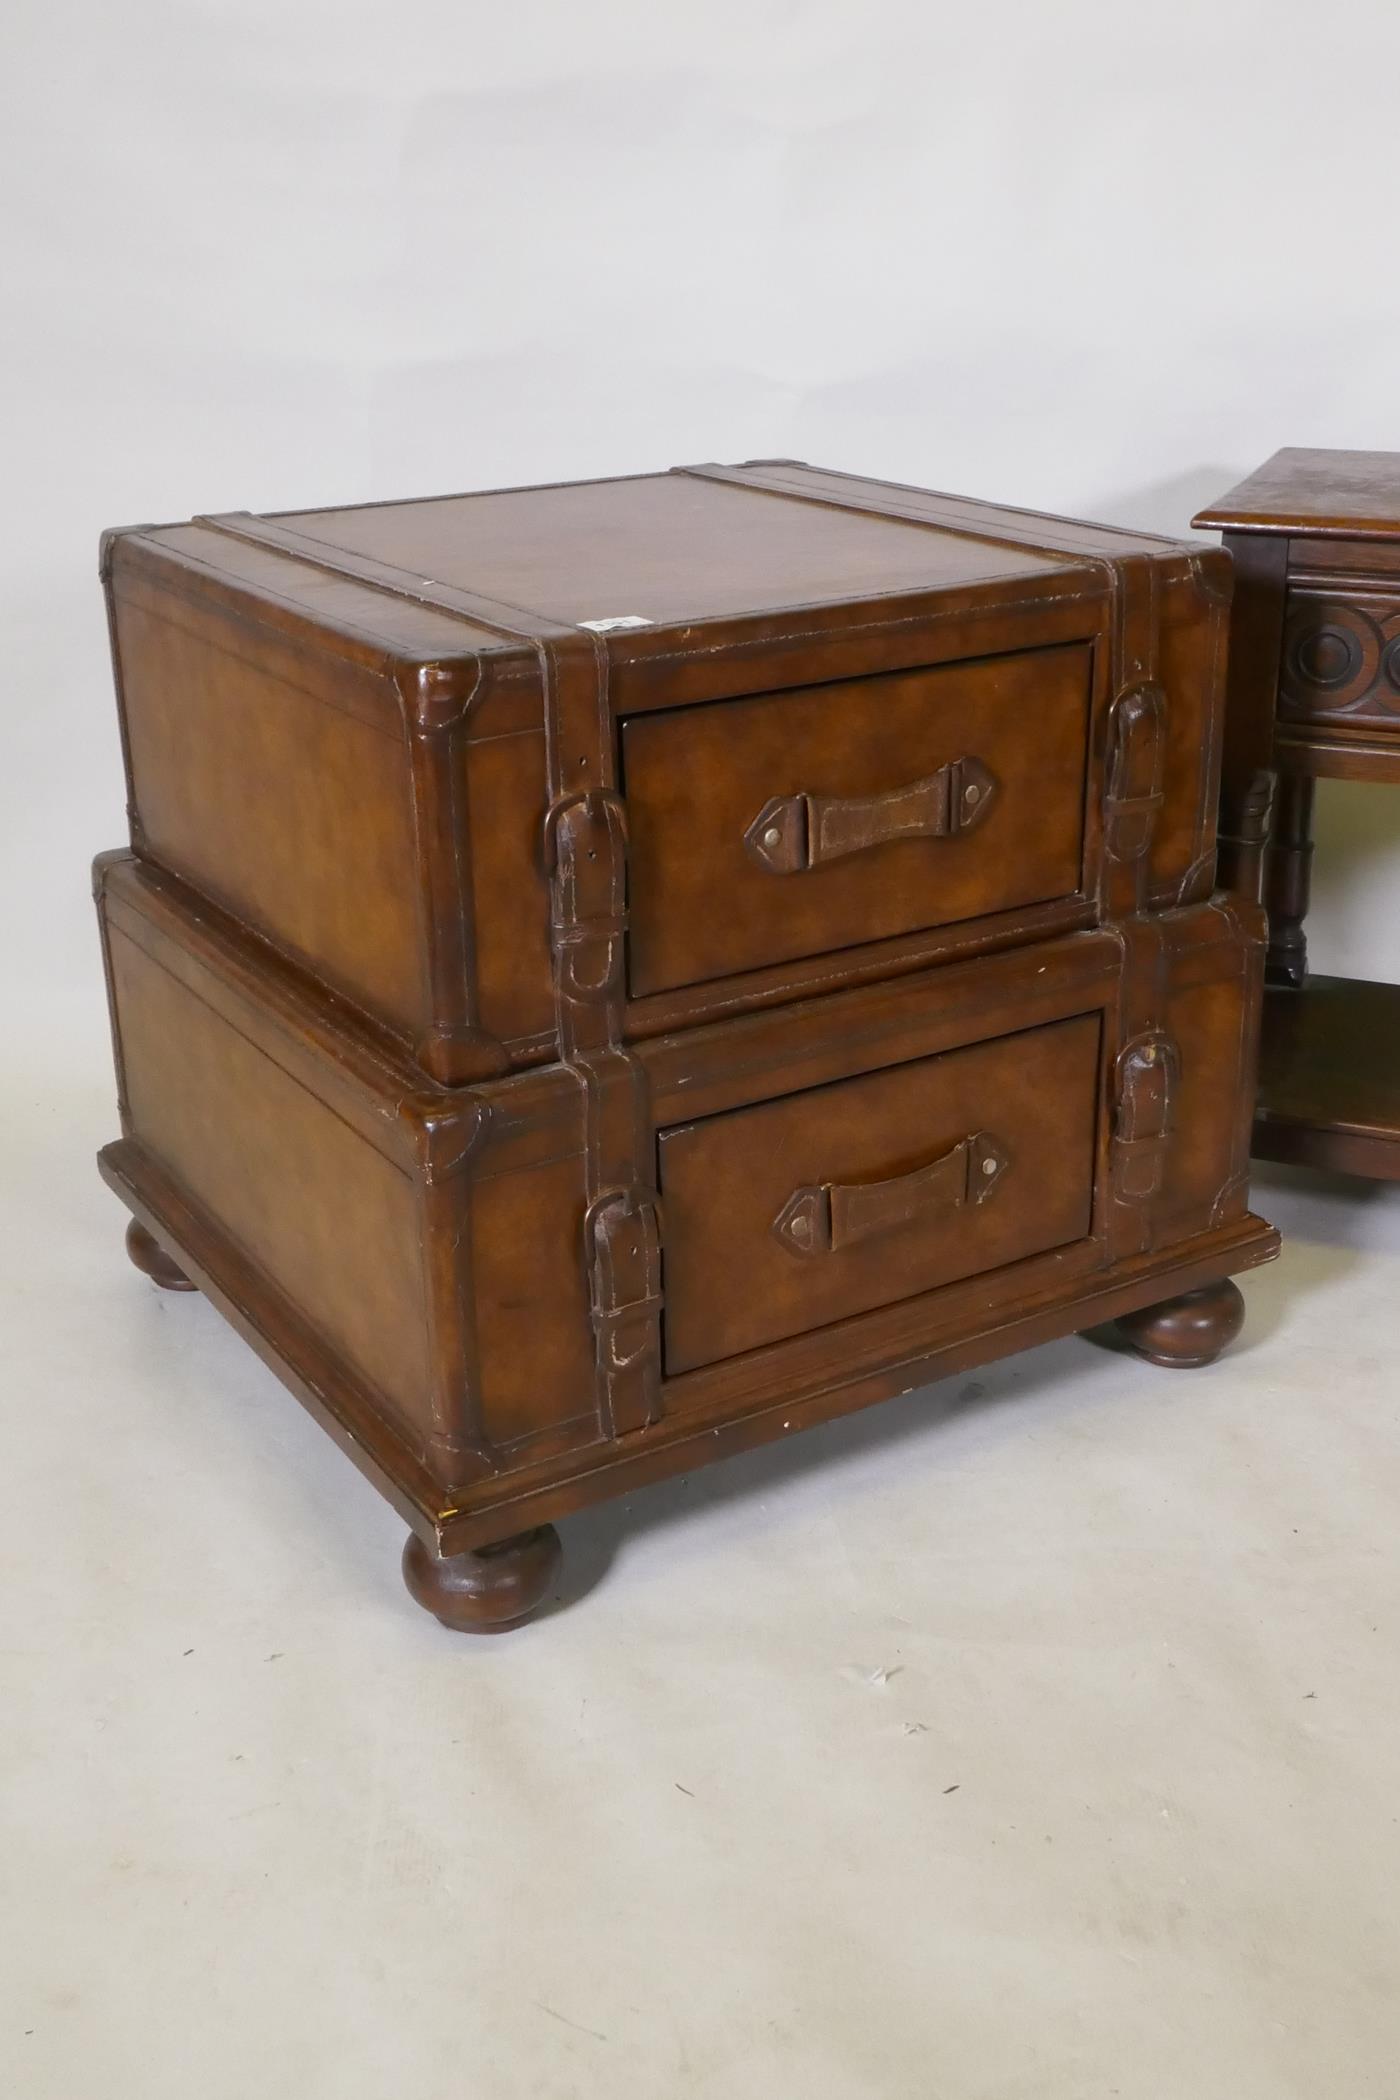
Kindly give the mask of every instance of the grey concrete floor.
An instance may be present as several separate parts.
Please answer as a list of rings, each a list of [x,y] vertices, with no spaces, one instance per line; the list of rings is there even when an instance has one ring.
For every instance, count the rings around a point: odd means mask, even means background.
[[[20,1088],[5,1153],[0,1571],[0,2091],[16,2100],[437,2100],[693,2094],[720,2100],[1110,2100],[1390,2100],[1400,2088],[1400,1526],[1400,1192],[1271,1176],[1255,1200],[1288,1234],[1283,1261],[1249,1281],[1246,1336],[1218,1367],[1176,1375],[1072,1339],[569,1523],[560,1604],[520,1634],[475,1644],[440,1631],[399,1588],[400,1523],[202,1301],[161,1295],[124,1262],[119,1207],[94,1180],[90,1153],[112,1130],[107,1082],[89,1086]]]

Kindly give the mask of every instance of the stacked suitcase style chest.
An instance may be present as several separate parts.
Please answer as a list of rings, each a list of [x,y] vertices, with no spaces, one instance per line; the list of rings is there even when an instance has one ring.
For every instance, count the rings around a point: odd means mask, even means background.
[[[550,1520],[592,1501],[1046,1338],[1114,1319],[1159,1361],[1207,1362],[1237,1330],[1240,1299],[1226,1277],[1272,1256],[1277,1237],[1246,1209],[1246,1176],[1263,948],[1257,905],[1213,890],[1229,557],[1164,541],[773,462],[270,518],[240,514],[108,535],[103,550],[128,774],[132,849],[97,863],[124,1132],[101,1167],[134,1216],[127,1244],[157,1282],[203,1289],[405,1514],[409,1588],[451,1625],[514,1622],[551,1591],[559,1548]]]

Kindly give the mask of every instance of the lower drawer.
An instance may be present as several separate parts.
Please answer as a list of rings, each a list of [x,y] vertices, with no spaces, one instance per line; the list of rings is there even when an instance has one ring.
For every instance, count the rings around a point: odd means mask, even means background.
[[[1088,1235],[1091,1226],[1102,1018],[1094,1012],[665,1130],[658,1141],[665,1236],[665,1368],[671,1376],[1051,1249]]]

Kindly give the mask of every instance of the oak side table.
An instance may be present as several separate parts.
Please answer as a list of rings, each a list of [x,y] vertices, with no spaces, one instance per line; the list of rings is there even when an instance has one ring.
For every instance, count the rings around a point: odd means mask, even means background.
[[[1222,836],[1244,857],[1258,846],[1270,768],[1278,777],[1265,869],[1269,938],[1259,1098],[1253,1145],[1255,1156],[1379,1178],[1400,1178],[1400,986],[1309,974],[1304,926],[1309,899],[1315,781],[1320,778],[1400,784],[1400,453],[1287,448],[1192,520],[1197,528],[1219,528],[1236,565],[1222,803]]]

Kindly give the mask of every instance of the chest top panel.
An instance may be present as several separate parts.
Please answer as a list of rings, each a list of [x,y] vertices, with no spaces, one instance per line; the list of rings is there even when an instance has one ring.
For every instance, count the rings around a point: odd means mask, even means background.
[[[769,486],[716,477],[700,470],[288,514],[280,522],[310,541],[384,566],[384,580],[470,591],[564,624],[633,619],[666,625],[897,594],[1037,577],[1136,549],[1155,553],[1168,544],[1114,531],[777,463],[761,471]]]
[[[1230,531],[1333,535],[1354,538],[1400,538],[1400,453],[1319,448],[1283,448],[1243,482],[1200,513],[1192,522],[1197,528]]]

